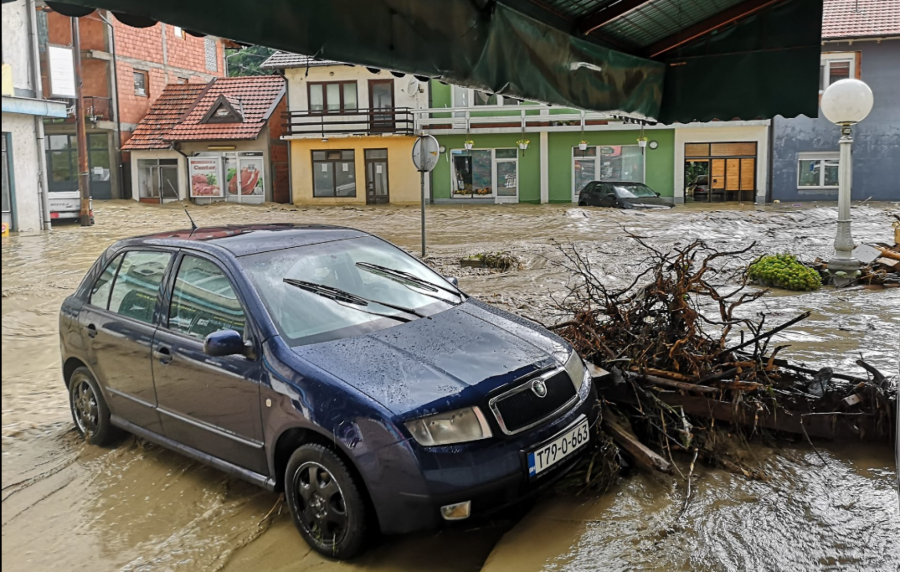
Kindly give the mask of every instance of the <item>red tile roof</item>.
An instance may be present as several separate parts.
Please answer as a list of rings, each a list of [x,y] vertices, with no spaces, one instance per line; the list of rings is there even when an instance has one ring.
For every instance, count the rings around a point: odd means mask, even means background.
[[[824,0],[822,40],[849,38],[878,37],[900,36],[900,0]]]
[[[167,86],[122,150],[164,149],[179,141],[251,140],[257,138],[269,119],[277,104],[285,94],[285,80],[279,76],[259,76],[255,77],[220,78],[208,84],[180,84]],[[243,115],[243,123],[202,123],[203,118],[221,94]]]
[[[285,92],[285,80],[279,76],[257,76],[249,77],[221,78],[213,82],[184,120],[173,128],[167,138],[176,141],[255,139],[266,124],[271,114]],[[224,95],[243,116],[243,123],[222,123],[206,124],[200,123],[220,95]]]
[[[166,86],[145,117],[141,121],[129,140],[122,146],[123,150],[161,149],[167,149],[171,143],[164,138],[169,132],[193,106],[208,84],[171,84]]]

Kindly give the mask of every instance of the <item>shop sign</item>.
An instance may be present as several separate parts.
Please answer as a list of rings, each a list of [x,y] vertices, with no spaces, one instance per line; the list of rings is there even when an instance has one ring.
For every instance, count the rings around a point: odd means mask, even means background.
[[[603,155],[612,155],[616,153],[616,149],[612,147],[601,147],[599,152]]]
[[[210,198],[222,198],[224,195],[221,183],[221,157],[190,157],[189,161],[190,183],[190,196],[193,198],[199,197]]]

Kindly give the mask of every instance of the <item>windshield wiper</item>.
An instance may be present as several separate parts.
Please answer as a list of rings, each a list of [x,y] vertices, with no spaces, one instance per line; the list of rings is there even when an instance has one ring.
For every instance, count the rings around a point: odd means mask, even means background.
[[[414,309],[385,302],[365,298],[338,288],[292,278],[283,278],[285,283],[334,301],[344,306],[375,315],[395,319],[400,321],[409,322],[410,318],[363,309],[357,306],[365,307],[371,304],[376,304],[421,318],[428,317]]]
[[[371,273],[378,275],[403,284],[410,284],[427,291],[434,292],[443,291],[458,297],[462,298],[462,294],[457,290],[442,286],[420,278],[410,273],[403,271],[367,262],[357,262],[356,266]],[[428,294],[424,294],[437,299],[447,302],[449,301],[444,298]]]

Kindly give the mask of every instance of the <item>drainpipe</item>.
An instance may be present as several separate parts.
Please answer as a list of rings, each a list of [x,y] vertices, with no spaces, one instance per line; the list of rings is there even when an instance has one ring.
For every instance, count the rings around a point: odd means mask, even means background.
[[[116,150],[116,157],[120,198],[125,199],[124,172],[121,155],[121,125],[118,92],[117,57],[114,26],[111,22],[102,12],[98,11],[97,14],[108,27],[108,34],[110,46],[111,60],[112,81],[113,85],[110,91],[113,101],[115,112],[116,132],[114,138],[114,143]]]
[[[42,116],[35,116],[36,146],[38,162],[38,193],[42,214],[42,220],[41,229],[50,231],[52,227],[49,197],[49,188],[46,164],[46,158],[44,138],[44,128]],[[27,0],[26,5],[28,16],[30,43],[30,56],[32,72],[32,83],[35,93],[35,98],[43,98],[43,91],[40,70],[40,61],[34,0]]]

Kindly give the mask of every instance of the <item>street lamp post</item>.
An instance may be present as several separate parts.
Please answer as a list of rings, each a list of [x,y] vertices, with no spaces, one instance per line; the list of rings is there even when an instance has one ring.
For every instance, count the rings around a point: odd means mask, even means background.
[[[841,127],[840,150],[838,173],[839,184],[838,199],[838,222],[836,238],[834,243],[835,255],[828,263],[828,267],[831,272],[844,272],[851,274],[859,270],[860,262],[853,257],[854,244],[851,234],[851,215],[850,211],[852,178],[851,127],[866,118],[873,107],[873,95],[868,85],[858,79],[844,79],[831,84],[822,95],[821,104],[822,112],[828,120]]]

